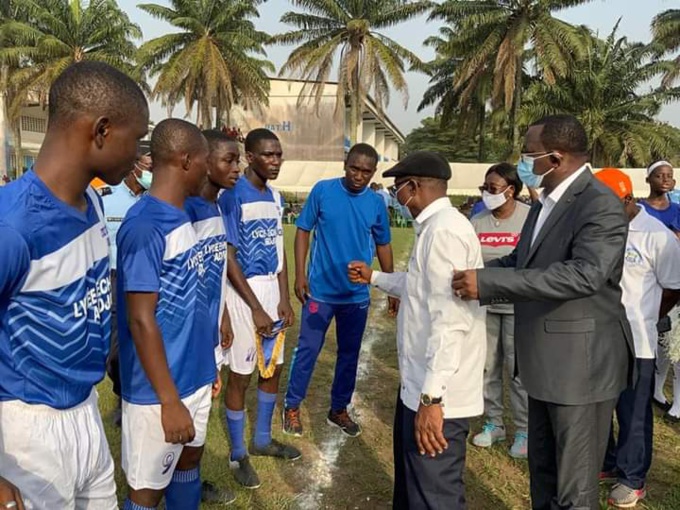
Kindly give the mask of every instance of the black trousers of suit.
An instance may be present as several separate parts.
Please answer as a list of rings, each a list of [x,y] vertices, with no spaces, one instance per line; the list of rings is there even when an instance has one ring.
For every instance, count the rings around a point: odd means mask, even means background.
[[[528,453],[532,506],[533,510],[599,510],[599,485],[598,475],[602,467],[608,443],[612,415],[617,399],[609,400],[593,404],[568,406],[545,402],[529,397]]]
[[[434,458],[420,455],[415,439],[415,412],[406,407],[398,397],[393,434],[395,472],[393,510],[466,510],[465,491],[463,477],[465,465],[466,443],[469,428],[468,419],[444,419],[444,436],[448,443],[448,448]]]

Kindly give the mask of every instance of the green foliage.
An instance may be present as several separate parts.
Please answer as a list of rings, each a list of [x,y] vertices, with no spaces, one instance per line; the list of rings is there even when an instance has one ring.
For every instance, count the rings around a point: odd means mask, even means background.
[[[134,40],[142,37],[141,29],[120,9],[114,0],[91,0],[87,3],[82,0],[14,0],[6,6],[11,15],[3,19],[0,25],[0,61],[9,71],[2,89],[11,91],[10,117],[17,117],[21,107],[28,99],[30,95],[44,103],[51,84],[62,71],[71,63],[87,59],[105,62],[127,73],[141,84],[145,84],[143,75],[135,68],[134,61],[136,50]]]
[[[360,107],[366,95],[371,93],[380,108],[384,108],[390,100],[390,86],[404,97],[404,106],[408,101],[407,86],[404,76],[407,64],[413,69],[422,69],[422,63],[416,55],[378,31],[397,25],[426,11],[432,4],[426,0],[408,2],[397,0],[291,0],[294,6],[302,8],[304,12],[286,12],[280,22],[293,26],[293,30],[272,37],[271,42],[288,45],[299,45],[291,53],[280,71],[280,75],[289,74],[311,82],[304,87],[300,97],[300,102],[308,95],[313,96],[317,107],[320,103],[325,83],[331,79],[331,72],[335,69],[334,62],[338,62],[338,85],[336,99],[336,115],[344,111],[348,99],[350,107],[350,139],[355,142],[360,113]]]
[[[663,74],[668,67],[668,62],[652,60],[653,47],[637,43],[630,43],[624,38],[616,38],[616,26],[606,40],[592,39],[589,44],[585,58],[576,62],[574,68],[567,76],[560,78],[552,85],[541,81],[534,82],[526,92],[520,123],[525,125],[543,116],[558,113],[575,114],[585,126],[591,146],[591,161],[596,166],[623,166],[642,167],[659,158],[673,158],[680,150],[680,130],[655,119],[663,104],[680,99],[680,88],[649,88],[647,83]]]
[[[410,132],[404,145],[404,152],[406,153],[418,150],[426,150],[438,152],[449,161],[462,162],[478,162],[478,135],[473,135],[466,131],[450,126],[443,126],[438,118],[429,117],[423,120],[421,126]],[[506,141],[487,130],[484,135],[487,148],[486,162],[503,161],[508,151],[509,145]]]
[[[156,4],[140,4],[140,8],[155,17],[171,24],[177,31],[158,37],[143,44],[139,51],[138,59],[142,68],[158,79],[153,91],[154,98],[160,98],[164,106],[171,108],[183,100],[187,111],[191,111],[195,104],[198,108],[197,123],[206,127],[213,127],[213,108],[216,112],[216,120],[227,117],[232,106],[237,103],[251,109],[267,103],[269,88],[268,71],[274,72],[274,66],[265,59],[263,46],[269,35],[255,29],[252,19],[259,15],[257,8],[262,0],[171,0],[170,7]]]
[[[662,55],[680,50],[680,9],[671,9],[661,13],[655,17],[652,23],[652,27],[653,43],[657,49],[658,53]],[[662,85],[669,86],[680,78],[680,55],[678,55],[667,70],[663,78]]]

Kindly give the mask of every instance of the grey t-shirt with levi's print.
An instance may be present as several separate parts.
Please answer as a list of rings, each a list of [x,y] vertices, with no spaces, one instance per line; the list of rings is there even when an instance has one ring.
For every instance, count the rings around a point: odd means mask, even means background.
[[[484,263],[508,255],[515,249],[519,240],[521,231],[526,220],[530,207],[522,202],[515,201],[516,206],[510,218],[501,219],[495,218],[490,210],[484,210],[471,218],[471,222],[478,236],[482,249]],[[514,304],[497,304],[488,306],[488,311],[492,313],[514,314]]]

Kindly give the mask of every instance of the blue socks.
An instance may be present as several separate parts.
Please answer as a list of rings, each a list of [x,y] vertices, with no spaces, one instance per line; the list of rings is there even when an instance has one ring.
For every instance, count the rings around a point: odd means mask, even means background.
[[[151,507],[147,507],[135,504],[130,499],[126,499],[124,505],[123,510],[155,510]]]
[[[200,470],[198,467],[193,469],[185,471],[175,470],[170,485],[165,489],[166,510],[198,510],[200,506],[202,489],[200,477]]]
[[[247,454],[244,438],[245,420],[245,414],[243,410],[237,411],[233,411],[227,408],[226,411],[226,418],[231,445],[231,460],[235,461],[243,459]]]
[[[277,394],[266,393],[258,388],[258,401],[256,427],[254,438],[254,443],[257,448],[261,448],[270,444],[272,439],[271,434],[271,424],[276,402]]]

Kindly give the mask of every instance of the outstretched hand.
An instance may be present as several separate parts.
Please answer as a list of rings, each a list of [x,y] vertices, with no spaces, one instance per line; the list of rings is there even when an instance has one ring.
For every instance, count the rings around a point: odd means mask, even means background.
[[[348,264],[348,277],[351,282],[357,284],[362,284],[367,285],[371,283],[372,270],[365,262],[357,261],[353,261]]]
[[[477,284],[477,270],[454,271],[452,286],[454,295],[466,301],[479,299],[479,294]]]

